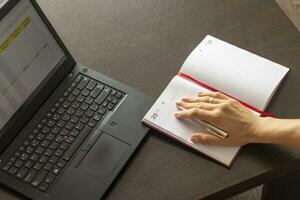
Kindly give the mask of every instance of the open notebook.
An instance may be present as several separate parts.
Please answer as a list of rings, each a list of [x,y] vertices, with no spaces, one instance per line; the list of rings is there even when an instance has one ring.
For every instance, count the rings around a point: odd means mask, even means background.
[[[263,113],[259,111],[265,109],[278,86],[289,69],[273,62],[244,50],[211,36],[207,35],[201,43],[193,50],[184,63],[179,72],[172,80],[142,120],[143,123],[166,134],[179,141],[203,153],[229,167],[230,167],[240,148],[239,146],[222,146],[198,144],[191,142],[190,138],[192,133],[197,132],[205,132],[209,134],[204,126],[192,120],[179,120],[173,115],[178,110],[175,103],[185,97],[195,97],[199,91],[220,91],[239,100],[246,106],[258,115]]]

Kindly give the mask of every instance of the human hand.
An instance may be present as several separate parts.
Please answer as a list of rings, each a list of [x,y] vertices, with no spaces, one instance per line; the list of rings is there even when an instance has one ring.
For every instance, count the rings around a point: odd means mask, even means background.
[[[233,99],[221,93],[217,92],[207,92],[203,93],[199,93],[197,97],[193,98],[183,98],[182,101],[175,103],[180,106],[186,109],[175,113],[175,116],[179,119],[188,119],[193,118],[201,120],[209,123],[228,133],[229,137],[225,139],[222,139],[210,134],[202,133],[193,133],[191,139],[194,142],[204,143],[208,144],[231,145],[244,145],[248,143],[258,142],[258,133],[262,123],[263,118],[256,115],[251,111],[236,100]]]

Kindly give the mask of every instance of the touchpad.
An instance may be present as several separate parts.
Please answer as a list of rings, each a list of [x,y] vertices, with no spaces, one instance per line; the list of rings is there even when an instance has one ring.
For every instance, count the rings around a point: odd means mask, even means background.
[[[79,167],[92,174],[100,176],[104,176],[109,174],[112,173],[122,157],[126,152],[129,146],[128,144],[117,139],[105,133],[103,133],[98,139],[81,163]]]

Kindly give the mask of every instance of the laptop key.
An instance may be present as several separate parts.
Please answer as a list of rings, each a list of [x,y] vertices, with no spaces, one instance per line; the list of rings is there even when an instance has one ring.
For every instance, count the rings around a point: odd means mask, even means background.
[[[22,167],[18,172],[16,175],[16,176],[18,179],[22,179],[28,172],[28,168],[24,167]]]
[[[107,107],[109,103],[108,101],[104,101],[102,104],[103,107]]]
[[[87,96],[90,94],[90,89],[89,91],[86,87],[85,89],[81,91],[81,94],[86,97]]]
[[[16,151],[14,154],[15,157],[18,157],[22,154],[18,151]]]
[[[44,166],[44,170],[49,171],[52,169],[53,165],[54,164],[48,163]]]
[[[36,170],[40,170],[42,168],[42,164],[38,162],[36,163],[35,164],[33,168]]]
[[[39,140],[35,139],[33,140],[32,140],[31,144],[33,147],[37,147],[39,144],[40,143]]]
[[[76,100],[81,103],[85,100],[85,97],[82,95],[79,96],[79,98],[78,96]]]
[[[31,186],[37,187],[43,180],[47,174],[48,173],[44,170],[40,170],[42,171],[38,172],[37,176],[35,177],[31,184],[33,185]]]
[[[90,119],[89,123],[88,121],[88,126],[91,126],[89,127],[94,128],[96,126],[97,122],[96,120],[92,119]]]
[[[17,167],[21,167],[23,165],[23,161],[21,160],[17,160],[15,163],[16,168]]]
[[[31,155],[30,160],[34,161],[38,160],[39,156],[40,155],[38,155],[34,153],[34,154]]]
[[[65,101],[62,105],[64,108],[68,108],[71,104],[69,101]]]
[[[72,130],[74,126],[74,123],[72,122],[67,122],[66,127],[65,125],[66,129]]]
[[[109,96],[105,99],[110,102],[112,102],[114,98],[112,95]]]
[[[79,133],[79,131],[77,130],[72,130],[69,135],[75,137],[77,137]]]
[[[57,134],[60,132],[60,128],[58,127],[54,127],[51,131],[52,133]],[[49,136],[50,135],[54,135],[52,134],[48,134],[47,137],[48,140]],[[49,140],[51,140],[50,138]]]
[[[88,96],[85,100],[85,103],[89,104],[89,105],[93,103],[94,99],[89,97]]]
[[[49,146],[50,142],[47,140],[43,140],[45,141],[41,142],[41,146],[45,148],[47,148]]]
[[[84,127],[84,125],[80,123],[79,123],[75,125],[75,128],[78,130],[82,130]]]
[[[54,120],[50,120],[47,122],[47,126],[50,127],[54,127],[54,126],[56,122]],[[64,113],[60,113],[58,114],[62,114]]]
[[[65,142],[63,142],[60,146],[60,147],[62,150],[66,150],[69,146],[69,144]]]
[[[23,144],[24,146],[28,146],[30,144],[30,140],[25,140]]]
[[[106,108],[102,107],[97,111],[101,114],[104,115],[106,112],[107,111]]]
[[[110,95],[115,96],[117,93],[117,91],[113,89],[112,90],[110,94]]]
[[[46,192],[49,186],[47,183],[42,183],[39,188],[39,190],[43,191],[41,192]]]
[[[46,138],[47,140],[52,141],[55,137],[55,135],[53,134],[48,134]],[[59,129],[57,132],[58,134]],[[56,132],[56,131],[55,130],[55,132]]]
[[[75,88],[72,92],[72,95],[77,96],[80,94],[80,90],[79,90]]]
[[[88,77],[85,77],[78,83],[77,88],[80,90],[84,89],[86,87],[90,80]]]
[[[35,152],[38,154],[42,154],[44,152],[44,148],[40,146],[36,148]]]
[[[48,156],[48,157],[52,155],[54,151],[51,149],[47,149],[44,153],[44,155]]]
[[[114,104],[110,103],[109,103],[107,107],[107,109],[112,111],[114,108]]]
[[[82,110],[86,111],[89,107],[90,106],[86,103],[82,103],[80,107]]]
[[[23,165],[23,161],[19,160],[17,160],[14,165],[19,168],[20,167]]]
[[[30,156],[26,153],[22,153],[20,156],[20,159],[24,161],[28,159],[27,158]]]
[[[120,92],[119,91],[116,95],[117,98],[121,99],[123,96],[124,95]]]
[[[39,158],[39,162],[44,163],[46,163],[48,159],[48,157],[44,155],[43,155]]]
[[[68,136],[67,136],[65,140],[65,142],[69,143],[70,144],[74,141],[74,137]]]
[[[50,146],[50,148],[54,150],[58,147],[58,143],[56,142],[52,142]]]
[[[101,103],[102,105],[102,103],[106,98],[109,94],[111,89],[109,87],[105,86],[104,90],[102,91],[100,95],[96,98],[95,102],[100,105]]]
[[[76,96],[75,96],[71,94],[72,95],[69,95],[67,99],[69,102],[73,102],[75,100]]]
[[[77,123],[79,120],[80,119],[76,116],[72,116],[70,121],[73,123]]]
[[[100,107],[96,104],[92,104],[90,107],[90,109],[93,111],[95,111]]]
[[[64,108],[58,108],[57,113],[61,115],[64,114],[65,110]]]
[[[15,157],[11,157],[9,161],[13,163],[14,162],[15,162],[17,158]]]
[[[76,78],[74,80],[77,84],[83,77],[83,75],[82,74],[78,74]]]
[[[66,98],[62,97],[60,98],[59,98],[58,102],[60,102],[60,103],[64,102],[64,99]]]
[[[90,95],[92,98],[96,98],[101,92],[104,87],[102,84],[98,84],[91,93]]]
[[[116,98],[113,98],[112,102],[113,104],[117,104],[119,101],[119,99],[115,97]]]
[[[27,163],[24,164],[25,167],[30,168],[33,166],[33,162],[29,160],[25,162]]]
[[[27,153],[30,154],[34,151],[33,147],[29,146],[25,149],[26,154]]]
[[[30,170],[23,180],[25,181],[23,182],[29,183],[33,180],[37,173],[37,171],[35,170]]]
[[[15,167],[11,167],[8,171],[9,174],[13,175],[19,170]]]
[[[92,79],[86,87],[87,89],[92,90],[96,87],[97,83],[97,82],[93,80]]]
[[[66,162],[67,161],[61,160],[59,160],[57,164],[58,167],[63,168],[65,166]]]
[[[37,134],[39,132],[39,128],[38,130],[37,128],[33,130],[33,134]]]
[[[94,111],[90,109],[86,111],[85,114],[86,116],[90,118],[94,115]]]
[[[64,151],[60,149],[57,149],[55,153],[54,154],[55,156],[60,157],[63,155]]]
[[[73,115],[75,113],[75,109],[73,108],[69,108],[67,111],[68,114]]]
[[[32,140],[35,136],[35,134],[30,134],[28,138]]]
[[[54,181],[56,176],[50,173],[49,173],[45,179],[45,182],[49,184],[50,184]]]
[[[49,160],[50,163],[55,164],[58,160],[59,158],[55,156],[52,156]]]
[[[93,118],[93,119],[97,121],[101,120],[102,116],[100,113],[96,113]]]
[[[52,174],[57,175],[60,173],[61,169],[59,167],[55,166],[51,171]]]
[[[5,171],[9,170],[9,169],[11,165],[8,163],[3,167],[4,172]]]

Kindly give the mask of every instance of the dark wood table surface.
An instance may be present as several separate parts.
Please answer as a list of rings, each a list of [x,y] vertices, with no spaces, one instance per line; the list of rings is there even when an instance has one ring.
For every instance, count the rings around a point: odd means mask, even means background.
[[[76,60],[96,70],[131,86],[155,98],[160,94],[171,79],[179,70],[183,62],[196,45],[208,34],[212,35],[286,66],[291,69],[286,80],[274,97],[267,111],[279,117],[290,118],[300,117],[300,34],[279,7],[274,0],[119,0],[37,0],[40,4]],[[157,199],[187,200],[205,198],[222,199],[272,180],[280,176],[291,172],[300,169],[300,150],[274,145],[253,144],[245,146],[231,169],[227,169],[206,157],[183,146],[155,131],[151,131],[106,195],[108,200],[125,199],[153,200]],[[0,190],[0,199],[25,199],[1,185]]]

